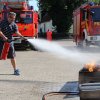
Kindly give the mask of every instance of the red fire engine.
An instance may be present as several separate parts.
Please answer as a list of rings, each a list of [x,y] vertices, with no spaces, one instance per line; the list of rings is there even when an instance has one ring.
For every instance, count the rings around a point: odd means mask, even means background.
[[[27,0],[1,0],[0,4],[1,3],[3,7],[1,11],[1,14],[0,19],[2,16],[2,20],[3,19],[7,18],[7,12],[8,14],[11,10],[11,12],[15,12],[17,16],[16,15],[16,19],[15,22],[17,23],[19,31],[22,35],[28,39],[31,38],[37,37],[38,35],[38,12],[34,11],[32,7],[33,6],[29,6],[29,2],[28,1],[30,0],[25,1]],[[15,45],[17,45],[26,46],[26,42],[27,42],[28,45],[28,42],[26,41],[25,40],[17,39],[17,41],[14,41]],[[18,38],[15,34],[14,36],[14,39]]]
[[[81,47],[93,45],[91,44],[100,46],[100,5],[96,5],[92,2],[90,3],[88,3],[84,4],[77,9],[73,12],[73,19],[74,19],[73,21],[74,25],[73,23],[74,28],[73,26],[74,37],[74,41],[75,41],[77,46],[81,46]]]

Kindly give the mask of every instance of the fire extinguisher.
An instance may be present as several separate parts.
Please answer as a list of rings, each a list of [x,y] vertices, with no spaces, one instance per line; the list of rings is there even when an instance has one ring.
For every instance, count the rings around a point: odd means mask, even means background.
[[[2,50],[0,57],[0,60],[6,60],[7,59],[8,51],[9,53],[10,43],[13,41],[17,41],[15,40],[20,39],[22,38],[18,38],[13,40],[8,39],[8,40],[4,42]],[[27,39],[23,37],[24,40],[27,41]]]
[[[10,43],[8,42],[4,42],[4,43],[0,57],[0,60],[6,60],[9,50],[10,46]]]

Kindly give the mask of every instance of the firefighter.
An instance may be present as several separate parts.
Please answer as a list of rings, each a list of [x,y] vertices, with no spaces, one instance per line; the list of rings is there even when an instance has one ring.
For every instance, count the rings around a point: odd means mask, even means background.
[[[6,20],[1,21],[0,26],[0,54],[1,56],[2,49],[4,42],[5,41],[12,40],[13,34],[14,33],[16,33],[16,35],[22,38],[25,38],[19,33],[18,28],[15,22],[14,22],[16,17],[16,13],[12,12],[9,12],[8,16]],[[17,67],[15,57],[15,51],[13,43],[13,41],[10,42],[10,47],[8,53],[7,58],[11,60],[11,63],[13,67],[14,71],[14,75],[20,75],[19,69]]]

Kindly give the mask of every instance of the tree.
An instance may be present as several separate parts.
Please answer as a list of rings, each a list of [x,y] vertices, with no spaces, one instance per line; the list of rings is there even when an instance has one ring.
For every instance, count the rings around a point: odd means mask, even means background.
[[[100,3],[100,0],[89,0],[96,3]]]
[[[65,33],[69,31],[70,27],[71,26],[73,21],[72,20],[73,14],[73,10],[79,6],[83,3],[87,1],[85,0],[38,0],[39,4],[39,7],[41,8],[43,16],[45,14],[43,13],[48,13],[51,18],[53,21],[53,25],[56,26],[57,26],[57,32],[60,33]]]

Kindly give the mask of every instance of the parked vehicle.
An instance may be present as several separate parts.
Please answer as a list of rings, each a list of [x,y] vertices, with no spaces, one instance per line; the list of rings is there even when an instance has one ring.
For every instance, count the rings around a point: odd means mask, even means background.
[[[73,28],[74,36],[74,40],[77,46],[82,47],[93,45],[97,45],[100,46],[100,13],[99,15],[100,11],[100,5],[98,5],[92,2],[88,3],[86,3],[82,5],[73,12]]]
[[[32,6],[29,6],[29,0],[1,0],[0,3],[1,3],[3,7],[1,11],[1,13],[2,19],[7,18],[7,14],[10,12],[15,12],[17,16],[16,15],[16,19],[15,21],[18,26],[19,30],[19,31],[24,37],[28,39],[31,38],[31,39],[35,37],[38,37],[38,12],[34,11]],[[28,46],[29,45],[27,41],[24,40],[18,39],[16,40],[18,41],[14,41],[15,46],[16,45],[26,46]],[[14,39],[18,38],[14,33]],[[27,45],[26,45],[26,41],[27,43]]]

